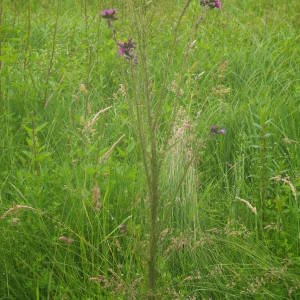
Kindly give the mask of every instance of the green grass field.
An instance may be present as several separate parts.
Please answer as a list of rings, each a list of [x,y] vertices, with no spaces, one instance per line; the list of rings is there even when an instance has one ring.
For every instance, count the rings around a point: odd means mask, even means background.
[[[201,6],[200,1],[168,0],[62,0],[0,0],[0,230],[0,299],[216,299],[300,299],[300,213],[298,191],[300,184],[300,2],[296,0],[285,1],[223,0],[221,10]],[[117,41],[127,41],[131,36],[136,46],[127,59],[118,53]],[[109,21],[101,17],[102,9],[116,8],[117,20]]]

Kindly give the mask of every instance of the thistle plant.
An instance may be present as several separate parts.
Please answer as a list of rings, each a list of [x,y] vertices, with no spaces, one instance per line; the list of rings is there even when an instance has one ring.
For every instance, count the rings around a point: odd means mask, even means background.
[[[133,103],[130,103],[131,113],[133,117],[133,124],[140,145],[147,189],[147,197],[149,204],[149,247],[148,270],[148,299],[157,299],[157,278],[159,273],[157,269],[158,242],[159,228],[158,218],[160,203],[162,195],[160,177],[162,163],[167,155],[167,150],[166,145],[169,145],[169,141],[170,135],[164,133],[162,122],[166,123],[167,132],[173,130],[173,125],[180,108],[178,104],[179,91],[176,91],[172,114],[169,120],[165,120],[161,110],[163,103],[163,99],[157,100],[153,92],[150,79],[149,56],[148,49],[151,44],[149,33],[151,29],[151,22],[148,18],[146,5],[137,5],[134,1],[130,1],[129,3],[134,31],[131,35],[136,36],[136,43],[131,37],[126,41],[117,41],[117,33],[113,25],[113,21],[117,20],[116,9],[106,9],[101,13],[101,17],[106,20],[108,25],[112,30],[119,56],[124,57],[129,64],[128,69],[130,76],[128,84],[131,85],[131,98]],[[180,70],[180,80],[185,71],[187,59],[194,44],[193,39],[198,27],[204,16],[202,13],[189,33],[190,37],[187,48],[184,54]],[[194,157],[190,157],[178,187],[175,187],[175,193],[172,194],[172,199],[178,193],[180,186],[183,182],[189,168],[194,160]],[[187,11],[191,1],[187,0],[180,17],[176,23],[174,33],[176,43],[176,37],[180,24],[181,20]],[[211,134],[219,134],[224,135],[226,130],[215,126],[211,128]],[[219,8],[221,7],[220,1],[214,1],[214,7]],[[200,4],[206,6],[206,2]],[[178,88],[180,89],[181,79]],[[212,8],[212,4],[207,4]]]

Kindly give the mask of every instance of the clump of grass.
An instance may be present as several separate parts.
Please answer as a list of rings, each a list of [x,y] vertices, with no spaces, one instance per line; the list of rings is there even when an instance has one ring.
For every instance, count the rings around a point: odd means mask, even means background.
[[[196,231],[198,223],[198,212],[192,208],[197,207],[197,192],[199,185],[199,179],[197,175],[197,169],[195,152],[195,122],[191,121],[185,110],[181,107],[178,111],[172,132],[172,134],[168,142],[169,147],[166,155],[165,161],[162,167],[162,188],[165,201],[162,203],[163,211],[163,223],[169,223],[168,217],[173,219],[171,222],[176,229],[184,230],[187,228],[192,228]],[[202,147],[199,142],[196,147]]]
[[[168,145],[169,137],[161,142],[163,135],[161,132],[161,117],[162,99],[156,100],[151,87],[149,64],[148,48],[151,46],[150,33],[152,29],[147,12],[147,7],[131,2],[130,7],[134,23],[137,24],[135,32],[137,39],[137,59],[133,51],[135,45],[130,41],[131,49],[126,50],[122,48],[122,53],[128,51],[127,58],[131,63],[131,72],[134,85],[134,113],[136,120],[136,130],[141,147],[150,209],[149,242],[149,271],[148,275],[149,299],[156,299],[156,280],[158,272],[157,268],[158,234],[159,227],[158,222],[160,203],[162,197],[161,184],[161,165],[164,157],[168,156],[165,149],[161,154],[159,149],[166,147],[161,145]],[[175,95],[175,99],[170,120],[165,120],[165,126],[171,130],[173,129],[174,120],[178,117],[179,112],[178,102],[181,91],[176,89]],[[190,51],[193,47],[194,43],[189,40],[179,71],[179,77],[178,88],[180,87],[182,76],[181,74],[185,69],[184,63],[187,61]],[[174,192],[175,197],[185,178],[193,159],[191,156],[183,174],[176,174],[180,179]],[[178,28],[183,17],[189,7],[190,1],[187,2],[175,26],[175,41]],[[195,34],[200,22],[204,17],[201,15],[192,31],[191,36]],[[134,67],[133,63],[138,65]],[[175,139],[179,137],[174,136]]]

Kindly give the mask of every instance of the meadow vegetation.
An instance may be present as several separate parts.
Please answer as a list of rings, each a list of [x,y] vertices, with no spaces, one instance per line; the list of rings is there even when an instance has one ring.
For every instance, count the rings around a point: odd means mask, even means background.
[[[300,299],[300,214],[297,189],[300,185],[300,108],[300,1],[223,0],[221,9],[200,5],[200,1],[166,0],[63,0],[0,0],[0,264],[0,299],[284,299]],[[116,9],[113,20],[103,16],[103,9]]]

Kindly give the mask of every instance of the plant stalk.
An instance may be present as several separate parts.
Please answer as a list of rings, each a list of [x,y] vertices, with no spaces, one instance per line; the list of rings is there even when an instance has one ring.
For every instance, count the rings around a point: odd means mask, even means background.
[[[44,108],[46,108],[47,107],[49,102],[48,95],[49,81],[50,77],[54,62],[55,51],[56,47],[56,40],[57,28],[59,12],[59,0],[57,3],[57,9],[56,18],[54,26],[52,41],[52,47],[50,59],[46,77],[45,91],[44,98]]]

